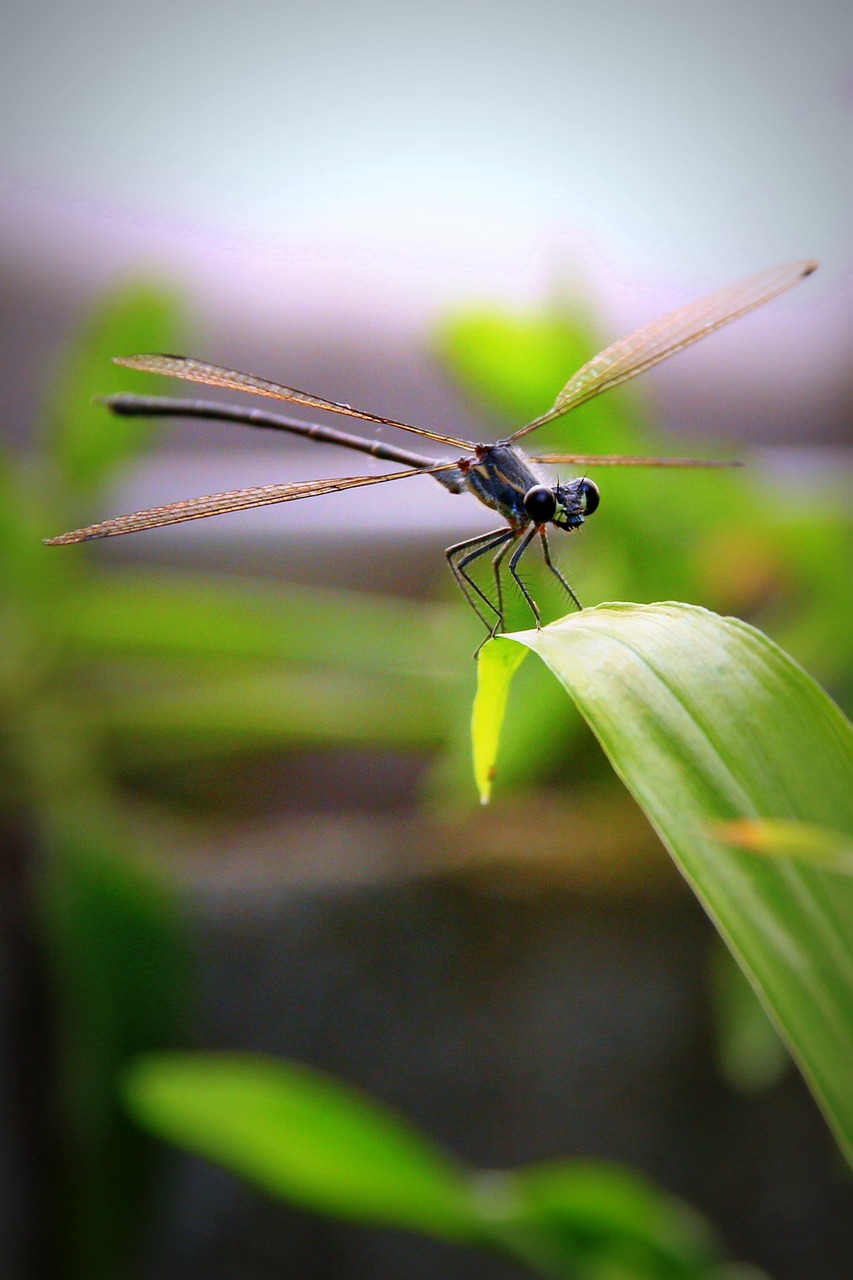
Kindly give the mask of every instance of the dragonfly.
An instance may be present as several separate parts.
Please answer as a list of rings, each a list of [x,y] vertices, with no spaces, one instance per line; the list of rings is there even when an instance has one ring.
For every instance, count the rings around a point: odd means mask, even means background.
[[[451,545],[444,554],[462,594],[486,628],[488,639],[504,627],[504,594],[501,570],[508,555],[508,570],[539,628],[542,613],[518,570],[524,554],[538,539],[545,564],[578,610],[581,602],[551,555],[548,532],[551,527],[575,533],[599,507],[600,489],[585,473],[590,468],[615,466],[690,468],[726,467],[740,464],[710,459],[553,453],[528,455],[517,442],[600,394],[636,376],[793,287],[817,268],[815,260],[804,260],[762,271],[678,308],[607,347],[573,374],[549,409],[497,443],[478,443],[357,409],[259,377],[181,355],[153,354],[114,357],[116,365],[321,410],[426,438],[455,452],[449,460],[436,459],[387,442],[253,408],[205,400],[126,394],[107,395],[102,402],[116,415],[145,417],[181,417],[222,421],[283,432],[357,451],[404,468],[393,472],[258,486],[187,499],[109,519],[45,540],[46,546],[66,545],[162,527],[207,517],[429,475],[453,494],[469,493],[501,517],[501,527]],[[491,554],[493,598],[470,572],[477,561]],[[581,468],[583,475],[564,482],[549,480],[542,468],[549,466]]]

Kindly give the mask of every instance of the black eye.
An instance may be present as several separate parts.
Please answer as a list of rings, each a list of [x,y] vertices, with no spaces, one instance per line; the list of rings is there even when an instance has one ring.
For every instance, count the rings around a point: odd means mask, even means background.
[[[583,512],[587,516],[591,514],[598,508],[600,500],[600,493],[598,488],[592,481],[584,479],[580,486],[580,494]]]
[[[535,524],[544,524],[551,520],[555,514],[557,503],[553,491],[545,486],[534,486],[524,496],[523,503],[526,513]]]

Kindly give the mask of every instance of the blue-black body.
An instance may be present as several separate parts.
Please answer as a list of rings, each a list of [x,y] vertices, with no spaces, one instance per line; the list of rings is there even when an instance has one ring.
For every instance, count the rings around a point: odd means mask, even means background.
[[[483,503],[496,511],[516,529],[526,528],[532,522],[538,524],[553,523],[569,531],[580,526],[597,504],[590,501],[593,491],[597,500],[597,489],[584,479],[551,486],[521,449],[508,442],[502,441],[494,444],[476,446],[475,459],[460,461],[460,471],[464,479],[464,487]],[[547,514],[552,504],[540,497],[542,520],[537,519],[536,505],[531,506],[529,495],[544,490],[554,496],[553,513]]]
[[[468,492],[501,516],[505,522],[501,528],[447,548],[446,557],[459,586],[492,635],[503,625],[503,597],[500,570],[505,554],[514,546],[508,565],[509,571],[533,613],[537,626],[540,621],[539,608],[517,572],[519,560],[534,538],[539,536],[546,565],[557,578],[577,607],[581,606],[570,585],[551,559],[546,530],[549,523],[569,532],[578,529],[599,504],[598,488],[584,477],[565,483],[549,484],[522,450],[507,440],[493,444],[474,445],[472,456],[462,458],[451,471],[434,472],[435,478],[452,492]],[[468,565],[488,553],[494,553],[492,561],[496,600],[492,600],[469,574]]]
[[[520,449],[500,442],[490,446],[479,446],[475,460],[464,469],[467,490],[482,502],[496,511],[511,524],[522,526],[530,523],[523,502],[525,494],[532,488],[543,483],[542,477],[534,474],[530,464]]]

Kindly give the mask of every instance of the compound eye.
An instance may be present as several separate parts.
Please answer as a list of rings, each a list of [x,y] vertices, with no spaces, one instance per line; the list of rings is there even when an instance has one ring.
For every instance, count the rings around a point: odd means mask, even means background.
[[[598,508],[600,500],[600,493],[598,488],[594,482],[586,479],[582,481],[580,488],[580,497],[582,505],[583,513],[587,516],[591,514]]]
[[[526,513],[535,524],[544,524],[552,519],[556,511],[557,503],[556,498],[552,490],[545,486],[536,486],[527,491],[524,497],[523,503]]]

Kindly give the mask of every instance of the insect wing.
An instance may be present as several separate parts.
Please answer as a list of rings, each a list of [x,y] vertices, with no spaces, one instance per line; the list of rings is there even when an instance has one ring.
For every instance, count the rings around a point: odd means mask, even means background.
[[[612,344],[577,371],[559,393],[554,404],[547,412],[526,425],[509,438],[515,440],[576,407],[602,392],[640,374],[686,347],[782,293],[816,270],[818,264],[810,259],[787,265],[771,268],[705,296],[673,311]]]
[[[545,454],[530,457],[530,462],[551,465],[572,465],[581,467],[606,466],[660,467],[683,468],[723,468],[738,467],[744,464],[738,461],[705,460],[684,458],[611,455]]]
[[[222,514],[307,498],[453,468],[457,464],[445,463],[429,469],[404,470],[381,475],[340,478],[253,487],[184,500],[114,518],[45,540],[45,545],[63,545],[146,530]]]
[[[187,357],[164,354],[143,354],[129,356],[114,357],[114,363],[130,368],[177,378],[196,383],[241,391],[300,404],[308,407],[322,409],[382,425],[390,426],[467,450],[471,443],[384,417],[355,409],[350,405],[329,400],[259,377]]]

